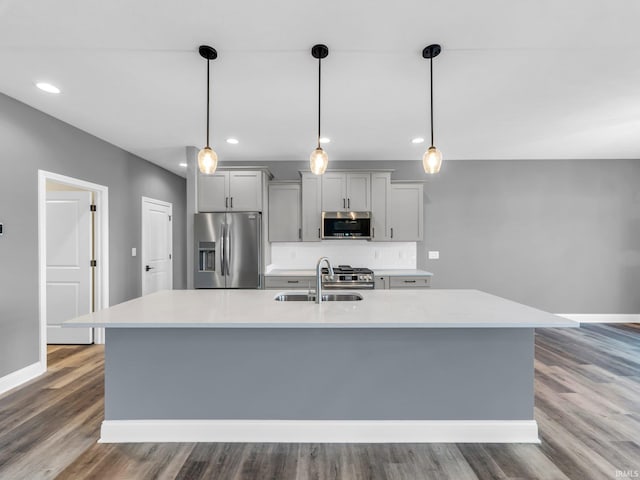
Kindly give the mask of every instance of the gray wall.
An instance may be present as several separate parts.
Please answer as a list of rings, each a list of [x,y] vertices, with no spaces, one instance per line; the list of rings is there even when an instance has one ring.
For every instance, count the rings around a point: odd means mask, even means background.
[[[5,234],[0,239],[0,377],[38,361],[39,331],[38,308],[37,191],[37,171],[40,169],[108,186],[110,203],[110,304],[116,304],[140,295],[141,287],[140,257],[131,257],[131,247],[141,248],[141,195],[173,202],[174,220],[174,288],[184,288],[186,284],[185,211],[186,192],[184,179],[99,139],[4,95],[0,94],[0,220],[5,226]]]
[[[392,162],[332,162],[329,168],[396,168],[391,180],[425,180],[425,241],[418,244],[418,266],[434,273],[433,286],[437,288],[475,288],[555,313],[640,313],[640,296],[637,291],[640,280],[640,160],[496,161],[446,161],[440,174],[432,177],[424,174],[420,160]],[[299,169],[308,169],[308,162],[271,162],[267,164],[277,179],[297,179]],[[440,250],[440,260],[427,260],[427,250]]]

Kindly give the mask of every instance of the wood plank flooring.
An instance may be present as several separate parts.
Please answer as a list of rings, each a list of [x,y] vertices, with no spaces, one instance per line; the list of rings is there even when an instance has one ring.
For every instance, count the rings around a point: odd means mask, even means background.
[[[339,479],[457,479],[594,479],[635,478],[628,475],[640,475],[640,324],[628,325],[594,325],[576,329],[543,329],[536,332],[536,400],[535,415],[540,427],[541,445],[458,444],[364,444],[96,444],[103,413],[103,348],[99,346],[49,346],[49,368],[46,375],[15,391],[0,397],[0,480],[71,479],[231,479],[291,479],[310,480]]]

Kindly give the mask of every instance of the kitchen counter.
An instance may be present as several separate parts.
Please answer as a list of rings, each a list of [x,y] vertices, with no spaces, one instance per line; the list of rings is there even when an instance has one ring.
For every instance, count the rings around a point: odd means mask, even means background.
[[[365,328],[524,328],[547,327],[578,327],[579,323],[477,290],[443,290],[412,291],[384,290],[358,290],[364,299],[360,301],[324,302],[320,305],[310,302],[280,302],[273,299],[280,291],[266,290],[180,290],[162,291],[67,321],[64,326],[104,327],[109,328]]]
[[[387,276],[432,276],[433,274],[427,271],[416,269],[374,269],[374,275]],[[264,276],[315,276],[315,269],[280,269],[276,268],[268,271]]]
[[[315,269],[280,269],[279,268],[268,270],[265,274],[265,276],[315,276],[316,274]]]
[[[105,370],[105,413],[100,442],[316,442],[321,443],[438,442],[538,443],[538,430],[534,415],[534,327],[579,327],[575,322],[476,290],[361,290],[364,300],[352,302],[276,302],[277,290],[212,290],[162,291],[65,322],[64,327],[106,327]]]

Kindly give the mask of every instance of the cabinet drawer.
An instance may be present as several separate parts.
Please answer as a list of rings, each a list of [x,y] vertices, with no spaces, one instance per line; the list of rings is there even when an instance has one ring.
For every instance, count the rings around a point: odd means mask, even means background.
[[[389,283],[391,289],[398,288],[426,288],[430,287],[431,277],[429,276],[392,276]]]
[[[266,276],[265,279],[265,289],[304,289],[315,288],[315,277],[309,276],[286,277]]]

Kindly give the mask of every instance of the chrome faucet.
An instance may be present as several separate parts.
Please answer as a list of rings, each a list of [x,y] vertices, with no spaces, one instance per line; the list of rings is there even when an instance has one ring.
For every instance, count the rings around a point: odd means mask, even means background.
[[[331,277],[335,276],[334,275],[334,271],[330,262],[327,257],[320,257],[317,263],[316,270],[316,296],[315,303],[319,305],[322,301],[322,270],[321,265],[323,261],[327,264],[328,268],[328,272]]]

